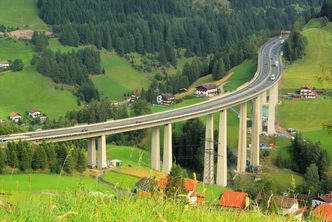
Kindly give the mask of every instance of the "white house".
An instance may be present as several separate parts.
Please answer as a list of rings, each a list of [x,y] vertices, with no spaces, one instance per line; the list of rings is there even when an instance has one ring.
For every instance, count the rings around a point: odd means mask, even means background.
[[[201,96],[205,96],[209,97],[217,95],[218,91],[218,86],[215,84],[202,84],[204,85],[199,85],[201,86],[196,87],[196,93],[194,94]]]
[[[326,204],[332,204],[332,193],[328,193],[330,194],[323,194],[317,197],[312,200],[312,207],[315,208],[320,205],[325,203]]]
[[[28,110],[27,113],[28,115],[34,119],[35,119],[41,116],[41,112],[37,110],[31,109],[33,110]]]
[[[158,96],[157,97],[157,104],[169,105],[174,103],[175,98],[173,94],[169,93],[166,93],[162,94]]]
[[[108,166],[110,167],[121,166],[123,162],[121,160],[115,159],[110,161],[109,160]]]
[[[19,113],[15,112],[11,112],[9,116],[9,119],[14,122],[17,123],[20,121],[21,117],[21,115]]]
[[[301,98],[312,99],[316,99],[317,95],[317,94],[313,89],[313,87],[309,86],[303,86],[305,87],[301,87],[299,90],[299,93],[301,97]]]
[[[10,63],[7,61],[0,61],[0,68],[5,69],[9,69],[10,67]]]

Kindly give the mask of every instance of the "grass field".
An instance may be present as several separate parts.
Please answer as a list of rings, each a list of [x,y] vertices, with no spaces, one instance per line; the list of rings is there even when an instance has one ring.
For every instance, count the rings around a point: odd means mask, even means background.
[[[110,192],[112,190],[106,186],[99,183],[91,177],[85,176],[67,176],[52,174],[15,174],[11,175],[0,175],[0,192],[3,191],[7,192],[24,191],[38,192],[43,191],[63,191],[67,189],[75,188],[81,184],[87,186],[89,189],[99,191],[106,191]]]
[[[149,167],[150,165],[150,153],[141,149],[133,147],[125,146],[119,146],[109,145],[107,148],[107,153],[108,159],[118,159],[122,160],[125,164],[130,164],[133,166],[138,166]]]
[[[306,50],[306,56],[302,59],[296,61],[292,64],[288,65],[281,82],[281,91],[282,93],[293,91],[304,85],[310,85],[319,88],[332,89],[332,84],[324,81],[319,81],[318,76],[323,78],[330,74],[330,70],[332,69],[332,23],[329,23],[326,27],[320,28],[320,19],[312,19],[305,27],[303,33],[307,37],[308,43]],[[281,105],[277,109],[277,122],[285,128],[291,127],[303,133],[305,138],[311,139],[313,141],[321,141],[322,147],[328,150],[328,151],[332,160],[332,135],[328,135],[322,128],[323,123],[332,118],[330,110],[332,110],[332,101],[331,97],[320,97],[315,100],[283,100]]]
[[[275,186],[279,189],[277,190],[284,190],[286,193],[288,188],[292,188],[291,187],[292,176],[294,178],[296,186],[298,186],[302,184],[303,182],[303,177],[300,175],[288,169],[270,168],[269,168],[265,171],[265,175],[267,179],[271,180],[274,185]]]
[[[0,7],[1,11],[0,16],[0,24],[7,26],[21,28],[27,28],[38,31],[45,31],[49,30],[48,26],[38,17],[37,6],[37,0],[0,0]]]
[[[206,222],[211,221],[229,222],[233,221],[258,222],[256,221],[274,222],[276,221],[281,222],[296,221],[289,217],[284,217],[273,214],[271,215],[265,215],[259,212],[225,209],[208,205],[190,206],[192,205],[182,204],[175,200],[164,200],[160,198],[139,198],[135,197],[117,198],[110,198],[92,195],[84,189],[77,189],[54,195],[35,195],[31,194],[23,195],[15,194],[4,199],[15,206],[11,211],[4,208],[0,208],[0,217],[5,221],[28,221],[41,222],[68,221],[79,222],[92,221],[96,222],[113,221],[181,221],[185,222],[198,221]]]
[[[232,91],[236,89],[238,87],[251,80],[253,77],[257,69],[257,63],[256,59],[252,60],[247,60],[245,61],[241,64],[231,69],[231,73],[232,71],[234,74],[228,81],[226,85],[225,86],[225,91]]]
[[[296,61],[292,64],[287,66],[286,71],[282,79],[281,85],[283,89],[297,89],[304,85],[311,85],[317,88],[327,88],[332,89],[332,84],[325,82],[318,81],[318,77],[323,77],[329,74],[332,67],[332,23],[329,23],[326,27],[320,28],[319,20],[315,19],[309,22],[305,27],[303,33],[308,40],[308,44],[306,48],[306,56],[302,59]]]
[[[55,89],[55,84],[50,79],[43,76],[36,71],[35,67],[29,64],[33,54],[33,49],[31,45],[26,45],[23,41],[17,40],[0,39],[0,60],[7,60],[22,59],[25,65],[23,71],[17,72],[6,71],[0,73],[0,90],[1,88],[0,99],[1,103],[0,110],[0,116],[5,119],[9,114],[10,112],[15,111],[22,113],[21,114],[25,113],[27,109],[37,109],[46,114],[51,118],[56,118],[63,114],[69,110],[77,109],[76,97],[72,95],[72,93],[66,90]]]
[[[92,76],[92,79],[95,85],[100,92],[103,97],[105,97],[116,100],[124,100],[124,93],[129,93],[136,90],[140,90],[148,87],[150,82],[149,78],[151,74],[147,74],[142,72],[139,72],[132,68],[128,62],[124,58],[120,57],[114,53],[103,51],[101,53],[101,64],[105,71],[105,75]]]

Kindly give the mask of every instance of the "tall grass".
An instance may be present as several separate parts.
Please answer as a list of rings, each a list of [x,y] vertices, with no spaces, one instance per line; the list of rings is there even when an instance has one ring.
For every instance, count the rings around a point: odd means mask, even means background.
[[[202,205],[196,206],[191,206],[175,200],[163,200],[159,198],[140,198],[133,196],[122,198],[111,198],[100,195],[92,195],[88,190],[83,187],[77,187],[79,188],[52,195],[50,194],[16,193],[14,195],[6,197],[6,200],[15,206],[11,211],[0,207],[0,215],[1,221],[32,221],[36,222],[73,221],[92,221],[96,222],[115,221],[202,221],[293,221],[289,218],[282,217],[275,215],[265,215],[255,212],[248,212],[235,210],[223,209],[213,206],[206,206]]]

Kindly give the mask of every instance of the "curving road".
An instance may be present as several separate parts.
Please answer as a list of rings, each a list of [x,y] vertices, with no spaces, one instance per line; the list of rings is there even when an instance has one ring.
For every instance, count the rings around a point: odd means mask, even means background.
[[[0,136],[0,143],[19,140],[39,142],[43,140],[56,142],[95,137],[97,136],[113,134],[158,126],[169,123],[177,122],[183,120],[195,118],[209,114],[238,105],[244,102],[249,101],[268,90],[280,80],[282,73],[282,62],[279,55],[282,46],[281,42],[287,37],[276,37],[271,39],[260,48],[258,59],[258,66],[257,71],[254,77],[250,82],[245,84],[234,91],[214,98],[214,99],[193,105],[168,111],[131,118],[124,119],[93,124],[80,125],[72,127],[58,129],[7,135],[9,136]],[[275,61],[279,61],[280,66],[275,66]],[[275,80],[271,80],[271,75],[275,75]]]

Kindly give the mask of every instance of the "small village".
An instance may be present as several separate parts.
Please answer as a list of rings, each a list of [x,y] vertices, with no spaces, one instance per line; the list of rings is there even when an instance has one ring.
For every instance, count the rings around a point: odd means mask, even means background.
[[[224,210],[248,212],[259,212],[263,213],[268,212],[277,214],[288,218],[293,221],[303,221],[304,215],[313,217],[325,221],[332,221],[332,193],[324,194],[319,195],[313,198],[309,198],[308,194],[290,194],[284,193],[283,195],[263,194],[263,191],[258,193],[256,197],[250,198],[248,193],[239,191],[235,191],[227,189],[220,193],[220,195],[215,197],[216,202],[209,202],[204,194],[197,191],[197,186],[200,182],[196,179],[196,175],[194,172],[193,179],[182,178],[181,174],[177,174],[178,170],[172,169],[166,178],[162,176],[142,177],[133,185],[131,192],[132,195],[136,195],[140,198],[168,198],[176,198],[187,202],[189,205],[199,207],[207,206],[218,210]],[[120,160],[111,160],[109,163],[109,170],[114,170],[127,166]],[[173,168],[179,167],[178,165]]]

